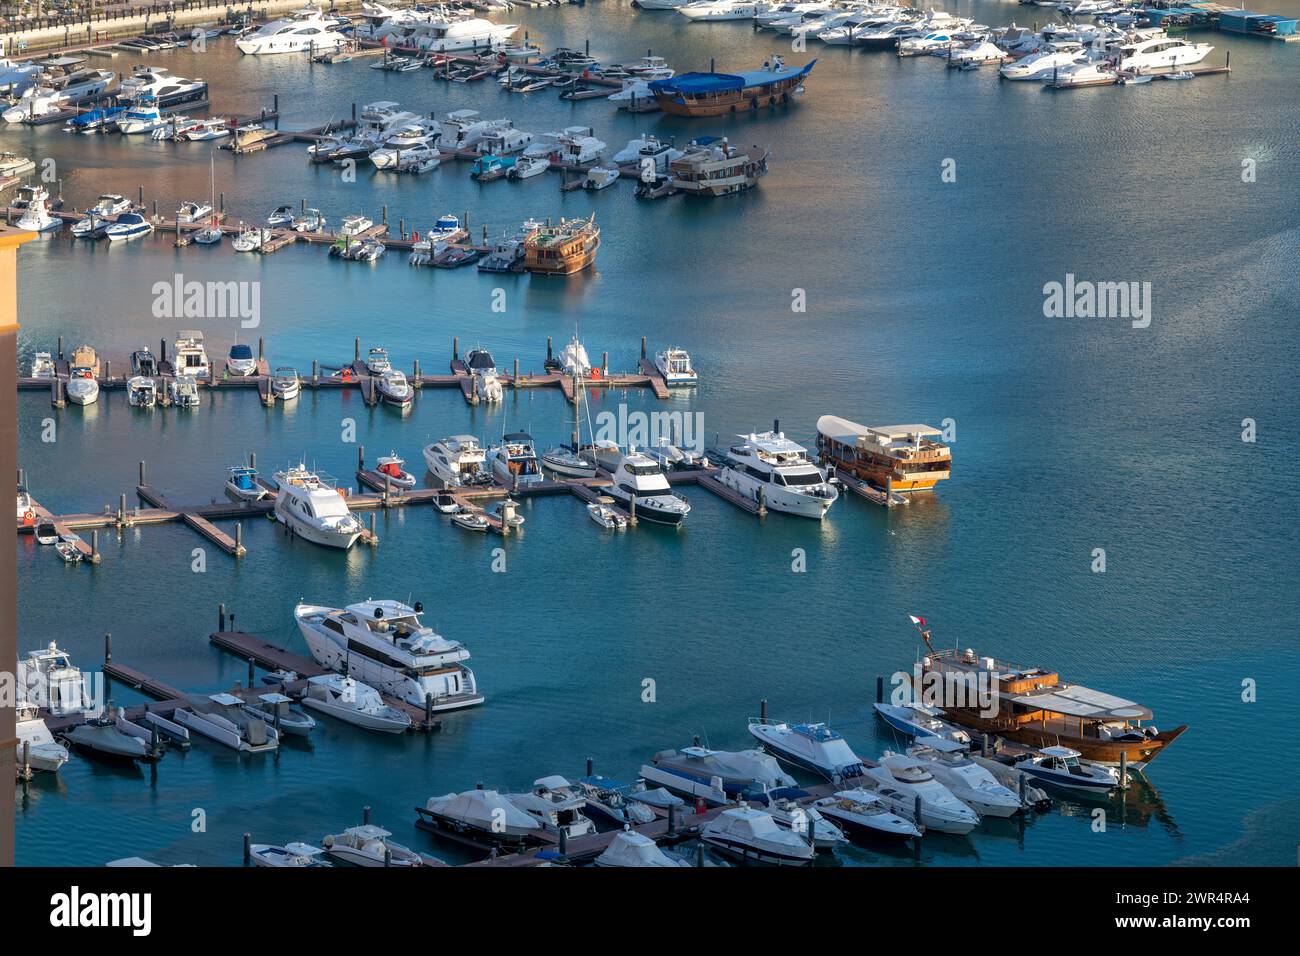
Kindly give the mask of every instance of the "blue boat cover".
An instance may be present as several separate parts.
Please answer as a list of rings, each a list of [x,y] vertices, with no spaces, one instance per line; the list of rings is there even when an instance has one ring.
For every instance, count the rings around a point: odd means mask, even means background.
[[[647,85],[651,92],[687,96],[734,91],[756,87],[807,74],[815,63],[815,59],[801,68],[784,68],[777,70],[759,70],[736,74],[701,72],[689,72],[665,79],[652,81]]]

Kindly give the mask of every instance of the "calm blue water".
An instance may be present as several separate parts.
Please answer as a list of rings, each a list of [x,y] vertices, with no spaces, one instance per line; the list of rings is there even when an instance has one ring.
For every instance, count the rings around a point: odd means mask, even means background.
[[[358,821],[364,804],[408,846],[438,849],[409,824],[426,797],[475,784],[521,789],[543,773],[579,774],[588,755],[602,772],[628,777],[655,751],[701,736],[717,748],[748,746],[745,720],[766,697],[776,717],[830,719],[866,757],[896,743],[870,717],[875,677],[909,665],[916,650],[906,614],[924,613],[942,642],[1038,663],[1153,707],[1159,725],[1192,727],[1094,834],[1090,804],[1064,802],[1049,816],[924,841],[924,864],[1289,863],[1296,840],[1294,778],[1274,760],[1296,667],[1296,314],[1297,46],[1204,33],[1232,53],[1232,76],[1058,93],[891,56],[823,47],[804,101],[777,115],[693,122],[462,85],[353,65],[313,68],[293,58],[240,59],[228,42],[156,59],[181,74],[207,76],[218,109],[252,113],[278,91],[286,129],[315,125],[378,98],[440,113],[467,106],[538,132],[582,122],[617,149],[642,130],[682,139],[713,132],[772,147],[771,172],[758,190],[717,202],[635,203],[628,188],[561,194],[553,177],[479,186],[454,162],[423,178],[366,174],[347,184],[291,146],[237,159],[217,153],[217,183],[234,218],[261,219],[277,204],[305,199],[334,219],[361,211],[422,229],[450,210],[497,234],[528,216],[597,215],[605,238],[595,271],[566,281],[409,269],[398,254],[370,266],[327,261],[323,249],[290,248],[264,258],[152,240],[120,249],[57,238],[25,246],[20,284],[23,352],[87,340],[116,360],[196,322],[152,316],[153,283],[171,278],[261,281],[261,327],[200,322],[217,357],[236,336],[263,335],[272,365],[348,360],[354,335],[440,373],[455,337],[540,371],[546,336],[580,335],[616,369],[634,365],[641,339],[688,347],[705,378],[697,394],[659,403],[640,392],[591,394],[592,409],[699,410],[710,438],[770,425],[810,442],[821,413],[870,422],[955,420],[955,476],[935,497],[888,513],[853,499],[838,503],[823,526],[775,514],[762,522],[699,490],[686,528],[604,535],[568,497],[526,502],[526,533],[506,541],[458,533],[429,508],[380,515],[381,546],[338,555],[282,536],[270,522],[245,522],[243,561],[210,552],[205,574],[190,571],[195,535],[172,525],[101,536],[102,565],[68,568],[30,541],[21,541],[20,646],[57,639],[88,669],[111,630],[116,658],[184,689],[215,691],[247,676],[245,665],[207,645],[219,601],[233,607],[240,627],[302,651],[289,614],[298,598],[336,605],[374,595],[424,600],[431,623],[470,646],[487,706],[445,718],[442,733],[390,742],[327,721],[306,745],[252,760],[201,742],[148,771],[120,770],[80,757],[21,796],[19,862],[89,864],[136,853],[170,862],[237,863],[242,831],[265,841],[312,840]],[[208,394],[197,412],[137,414],[115,393],[93,408],[54,411],[39,392],[21,397],[21,458],[39,500],[57,511],[97,511],[133,487],[142,458],[153,483],[181,502],[219,497],[225,467],[253,450],[266,470],[300,454],[351,484],[357,447],[339,440],[348,417],[371,457],[394,448],[417,464],[421,445],[446,434],[528,427],[542,443],[567,435],[569,410],[557,391],[520,392],[495,410],[467,408],[454,391],[428,390],[408,416],[364,407],[358,393],[305,394],[295,408],[262,409],[252,392]],[[651,48],[679,68],[749,69],[779,47],[744,24],[695,24],[605,1],[579,9],[517,13],[533,39],[627,62]],[[208,193],[208,149],[118,137],[72,138],[51,128],[0,132],[0,147],[56,159],[70,203],[143,187],[164,209]],[[1153,321],[1043,318],[1042,286],[1065,278],[1152,283]],[[994,23],[1047,18],[1042,10],[981,1],[950,6]],[[838,857],[847,865],[911,862],[855,848]],[[505,547],[507,572],[491,572],[491,548]],[[1245,417],[1258,421],[1257,443],[1239,440]],[[1107,549],[1107,573],[1089,572],[1096,547]],[[1258,703],[1240,701],[1244,679],[1258,681]],[[794,548],[806,549],[808,572],[791,573]],[[54,418],[59,440],[40,441],[42,419]],[[793,289],[806,290],[807,313],[791,312]],[[505,288],[507,311],[490,311],[493,289]],[[656,681],[657,703],[641,702],[644,679]],[[1241,182],[1245,158],[1257,160],[1257,181]],[[956,183],[939,179],[946,158],[956,160]]]

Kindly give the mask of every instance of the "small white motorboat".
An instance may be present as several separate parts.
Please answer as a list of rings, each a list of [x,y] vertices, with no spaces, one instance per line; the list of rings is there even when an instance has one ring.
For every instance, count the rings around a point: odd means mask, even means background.
[[[770,795],[766,809],[778,826],[791,831],[807,840],[811,832],[815,848],[819,851],[832,851],[848,841],[837,825],[824,817],[815,806],[799,804],[799,800],[811,798],[812,794],[799,788],[787,788]]]
[[[372,376],[382,376],[392,368],[387,351],[379,347],[368,349],[366,361],[366,368]]]
[[[928,829],[959,835],[967,834],[979,824],[979,815],[956,797],[942,784],[938,782],[924,765],[912,758],[892,756],[883,759],[881,766],[866,768],[863,780],[865,786],[871,789],[896,813],[903,816],[915,815],[919,798],[920,823]]]
[[[607,848],[594,861],[595,866],[610,867],[628,867],[673,868],[686,867],[690,865],[688,861],[667,854],[657,846],[653,840],[635,831],[623,831],[616,835]]]
[[[899,705],[876,703],[874,706],[880,718],[896,730],[905,735],[919,738],[936,737],[946,739],[969,746],[971,739],[966,731],[942,719],[941,712],[937,709],[918,702],[912,702]]]
[[[97,400],[100,389],[92,370],[87,367],[73,367],[65,387],[67,399],[75,404],[84,405],[94,404]]]
[[[1045,783],[1069,789],[1092,793],[1105,794],[1117,788],[1120,782],[1115,768],[1081,763],[1079,752],[1063,746],[1054,746],[1041,749],[1037,754],[1030,755],[1014,764],[1016,768]]]
[[[450,518],[453,523],[465,530],[477,532],[486,532],[489,527],[489,522],[480,512],[463,508],[451,514]]]
[[[63,738],[73,744],[105,757],[132,760],[149,760],[153,758],[148,742],[140,738],[123,733],[117,726],[115,718],[104,716],[100,717],[88,717],[84,723],[73,727],[62,733]]]
[[[78,545],[82,540],[75,535],[60,536],[60,540],[55,545],[56,551],[65,563],[74,564],[82,561],[82,555]]]
[[[178,724],[240,752],[257,753],[278,749],[280,734],[264,719],[244,712],[242,699],[230,693],[218,693],[206,696],[194,694],[188,695],[189,709],[179,707],[174,713],[174,720]]]
[[[34,535],[39,545],[56,545],[60,540],[60,536],[58,532],[57,527],[52,520],[41,520],[36,523]]]
[[[526,519],[518,513],[518,504],[508,496],[504,501],[490,509],[488,513],[501,522],[503,527],[518,528],[523,526]]]
[[[816,774],[834,783],[839,783],[862,776],[864,770],[862,761],[852,750],[842,736],[823,723],[806,723],[792,726],[784,723],[756,721],[749,724],[748,730],[766,749],[780,760]]]
[[[414,391],[403,372],[393,369],[389,369],[383,373],[375,385],[381,399],[385,403],[405,410],[411,407],[413,401]]]
[[[267,494],[267,489],[257,481],[258,470],[248,466],[235,466],[228,469],[228,476],[225,486],[226,493],[236,500],[253,502],[259,500]]]
[[[387,480],[393,488],[404,489],[409,489],[416,486],[416,477],[403,469],[404,459],[392,452],[387,456],[382,456],[377,459],[376,472]]]
[[[366,824],[346,829],[342,834],[324,836],[322,843],[327,853],[352,864],[369,867],[396,866],[409,867],[424,866],[424,858],[417,853],[388,839],[392,833],[378,826]]]
[[[245,700],[243,708],[246,713],[254,717],[264,720],[281,733],[299,736],[307,736],[316,726],[315,719],[292,708],[293,699],[279,692],[269,692],[258,695],[256,703]]]
[[[814,805],[822,815],[833,821],[852,839],[899,841],[921,836],[925,831],[910,820],[891,812],[878,795],[866,789],[852,789],[837,792],[832,796],[815,801]]]
[[[153,408],[157,402],[157,382],[151,377],[141,375],[130,378],[127,384],[129,405],[134,407]]]
[[[283,846],[263,844],[250,844],[250,856],[256,865],[266,867],[328,867],[332,865],[318,858],[326,852],[324,849],[300,842],[293,842]]]
[[[182,373],[168,383],[169,396],[173,405],[179,408],[190,408],[199,407],[201,400],[197,380],[194,376]]]
[[[1190,71],[1174,71],[1160,74],[1161,78],[1165,80],[1189,80],[1194,78],[1195,74]]]
[[[507,173],[507,179],[522,180],[534,177],[542,174],[550,169],[550,159],[544,156],[526,156],[519,158]]]
[[[612,530],[621,531],[627,529],[628,519],[614,508],[612,499],[602,499],[600,501],[587,504],[586,509],[590,518],[602,527]]]
[[[177,223],[196,223],[209,216],[214,212],[210,204],[203,202],[185,201],[178,207],[177,218]]]
[[[450,492],[444,491],[439,491],[433,502],[434,507],[441,513],[446,514],[453,514],[460,510],[461,506]]]
[[[281,401],[287,401],[295,399],[299,396],[301,387],[299,375],[295,367],[277,367],[272,377],[270,385],[272,394]]]
[[[776,865],[809,865],[815,856],[815,848],[805,837],[780,827],[767,812],[748,807],[739,807],[725,810],[701,828],[700,839],[707,845],[725,854],[747,862],[754,862]]]
[[[303,705],[368,730],[390,733],[402,733],[410,729],[413,721],[408,713],[386,704],[375,688],[339,674],[328,674],[309,678],[307,692],[302,701]]]
[[[618,167],[607,167],[593,166],[587,172],[583,182],[583,189],[591,191],[598,191],[613,185],[620,175]]]
[[[16,760],[20,769],[25,752],[30,768],[46,772],[57,772],[69,759],[68,750],[54,740],[53,736],[39,714],[39,708],[31,702],[21,699],[17,702],[16,729]]]
[[[469,833],[477,839],[499,846],[517,846],[542,833],[542,825],[537,819],[520,809],[497,791],[484,789],[475,789],[457,793],[451,793],[428,799],[425,806],[415,808],[420,817],[419,824],[424,828],[458,834]]]
[[[130,240],[153,233],[154,226],[137,213],[128,212],[120,215],[116,221],[105,229],[104,236],[111,242]]]

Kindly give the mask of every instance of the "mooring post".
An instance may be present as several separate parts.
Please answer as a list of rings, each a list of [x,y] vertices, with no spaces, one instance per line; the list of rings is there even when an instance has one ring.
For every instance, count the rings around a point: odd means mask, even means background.
[[[91,563],[99,563],[98,542],[98,529],[93,529],[91,532]]]
[[[519,375],[519,359],[516,357],[513,364],[513,375],[512,384],[516,387],[518,387]]]
[[[637,524],[636,505],[637,497],[634,493],[630,498],[630,504],[629,523],[634,526]]]
[[[371,807],[368,805],[363,806],[363,825],[370,825],[370,819]]]
[[[607,379],[609,375],[609,367],[608,352],[606,351],[602,353],[602,377]]]
[[[226,629],[226,607],[224,603],[220,603],[219,606],[219,626],[218,631],[223,633]]]
[[[673,835],[676,830],[676,804],[670,804],[668,808],[667,829],[667,835]]]
[[[915,794],[913,811],[914,813],[914,821],[918,828],[922,825],[922,799],[920,794]]]
[[[258,358],[260,362],[264,357],[264,337],[260,336],[258,338]]]
[[[106,632],[104,640],[105,644],[104,658],[106,664],[112,661],[112,655],[111,632]]]
[[[230,630],[232,633],[236,631],[235,622],[235,615],[233,609],[229,614],[229,620]]]
[[[24,781],[32,779],[32,773],[30,759],[30,740],[24,740],[22,744],[22,777]]]
[[[700,738],[698,734],[693,736],[693,747],[700,747]]]
[[[1021,771],[1019,777],[1019,783],[1018,790],[1020,802],[1023,806],[1026,802],[1027,794],[1027,774],[1023,771]]]
[[[358,337],[354,339],[354,361],[359,361],[361,352],[360,351],[360,338]]]
[[[105,360],[104,365],[104,373],[102,378],[104,382],[110,381],[112,377],[112,369],[111,360]]]
[[[376,514],[372,511],[370,515],[370,543],[373,544],[377,543]]]
[[[318,361],[313,359],[312,366],[312,385],[314,389],[318,385],[319,377]]]
[[[155,723],[151,725],[151,742],[150,744],[151,752],[155,759],[161,756],[161,748],[159,730],[158,725]]]
[[[760,701],[760,724],[767,724],[768,701],[765,698]]]
[[[641,336],[640,356],[643,361],[647,358],[647,336]]]
[[[553,359],[553,352],[552,337],[547,335],[546,344],[546,360],[549,364]]]
[[[138,473],[139,471],[139,479],[138,484],[142,486],[146,485],[146,465],[144,460],[140,460],[139,463]]]
[[[592,757],[588,757],[586,760],[586,776],[591,777],[594,771],[594,761]]]
[[[386,471],[384,477],[383,504],[385,508],[390,507],[391,477]]]
[[[63,338],[60,334],[57,339],[57,355],[61,361],[64,357],[64,347]]]
[[[255,470],[256,468],[257,459],[256,452],[250,452],[248,457],[249,459],[249,466]]]
[[[1126,750],[1121,750],[1119,766],[1119,781],[1121,789],[1127,789],[1128,785],[1128,773],[1127,764],[1128,762]]]
[[[433,721],[433,697],[431,693],[426,692],[424,702],[424,725],[426,730],[432,727]]]
[[[568,830],[567,826],[562,826],[559,831],[559,839],[558,852],[561,857],[567,856],[567,852]]]
[[[452,358],[453,362],[459,360],[458,347],[458,336],[453,336],[453,354]]]
[[[358,470],[364,470],[364,463],[365,459],[364,452],[364,445],[358,445]]]
[[[242,544],[242,522],[237,522],[235,529],[235,556],[238,557],[245,553],[245,550]]]
[[[884,679],[882,675],[878,675],[876,679],[876,703],[883,703],[884,699]]]
[[[118,523],[120,525],[124,525],[126,520],[126,496],[124,493],[119,496]]]
[[[242,837],[243,843],[243,857],[245,865],[250,864],[252,859],[251,852],[251,833],[245,832]]]
[[[418,389],[422,387],[420,362],[418,358],[413,360],[413,371],[412,384],[414,388]]]
[[[705,859],[705,846],[702,841],[697,844],[696,861],[696,866],[699,868],[703,868]]]

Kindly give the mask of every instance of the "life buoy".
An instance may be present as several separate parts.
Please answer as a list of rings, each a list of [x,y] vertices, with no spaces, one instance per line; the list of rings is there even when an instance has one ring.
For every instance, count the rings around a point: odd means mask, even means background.
[[[599,380],[601,376],[601,370],[598,368],[592,368],[590,371],[590,376],[592,380]]]
[[[29,510],[24,514],[24,525],[30,525],[34,523],[36,518],[35,511]]]

